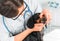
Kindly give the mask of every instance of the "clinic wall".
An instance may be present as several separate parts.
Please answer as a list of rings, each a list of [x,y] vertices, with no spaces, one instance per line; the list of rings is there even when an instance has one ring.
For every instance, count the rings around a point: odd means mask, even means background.
[[[40,4],[41,3],[43,9],[48,9],[49,10],[53,18],[52,17],[53,21],[55,19],[57,19],[57,17],[60,18],[60,5],[60,0],[40,0]],[[60,28],[56,27],[58,28],[52,27],[52,28],[48,26],[47,30],[46,28],[45,30],[45,34],[50,32],[55,29],[60,29]],[[59,26],[60,25],[60,19],[58,21],[56,20],[52,22],[50,22],[54,24],[54,22],[57,22]],[[52,5],[54,6],[53,7],[49,6],[52,4],[47,2],[56,2]],[[55,3],[58,3],[59,5],[55,8],[54,4],[55,6],[56,4]],[[58,16],[56,17],[54,17],[53,15],[57,16],[56,15]]]
[[[49,2],[53,2],[58,3],[60,4],[60,0],[40,0],[40,2],[43,8],[49,5],[48,1]],[[60,8],[60,5],[59,6]]]

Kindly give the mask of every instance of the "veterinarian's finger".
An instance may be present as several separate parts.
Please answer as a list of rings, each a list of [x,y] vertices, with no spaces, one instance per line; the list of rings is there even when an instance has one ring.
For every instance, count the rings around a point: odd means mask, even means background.
[[[41,23],[40,23],[36,25],[38,25],[38,27],[44,27],[45,24]]]
[[[41,31],[44,26],[44,24],[42,23],[38,23],[34,24],[33,32],[34,31]]]
[[[42,12],[39,16],[40,16],[41,19],[43,15],[43,14]]]
[[[42,25],[39,27],[39,31],[42,31],[44,27],[44,25]]]
[[[43,25],[43,23],[37,23],[34,25]]]

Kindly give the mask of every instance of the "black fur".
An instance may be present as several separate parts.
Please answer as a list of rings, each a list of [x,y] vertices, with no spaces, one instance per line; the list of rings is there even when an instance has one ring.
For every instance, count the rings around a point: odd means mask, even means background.
[[[46,18],[43,14],[43,18],[41,18],[39,17],[40,13],[37,13],[33,15],[28,19],[27,24],[27,25],[29,28],[33,28],[35,23],[39,23],[37,21],[38,19],[40,24],[41,23],[45,24],[46,20]]]
[[[39,18],[39,22],[40,24],[42,22],[44,25],[46,21],[47,20],[45,16],[43,14],[43,18],[41,18],[39,17],[40,13],[37,13],[33,15],[28,19],[27,23],[27,27],[31,29],[33,28],[35,23],[38,23],[37,21]],[[33,32],[26,37],[23,41],[43,41],[43,38],[42,40],[44,32],[42,32],[43,30],[41,32],[37,31],[38,32]]]

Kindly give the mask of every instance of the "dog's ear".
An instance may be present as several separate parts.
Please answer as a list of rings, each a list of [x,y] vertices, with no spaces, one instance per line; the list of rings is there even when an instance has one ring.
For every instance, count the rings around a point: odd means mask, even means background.
[[[32,15],[28,20],[27,23],[27,27],[29,28],[33,28],[34,26],[34,20]]]
[[[35,23],[38,23],[36,22],[39,18],[40,13],[37,13],[33,15],[28,19],[27,24],[28,29],[29,28],[33,28]]]

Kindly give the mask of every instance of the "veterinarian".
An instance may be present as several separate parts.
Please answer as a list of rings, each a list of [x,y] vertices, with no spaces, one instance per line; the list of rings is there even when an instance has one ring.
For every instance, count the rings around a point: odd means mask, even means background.
[[[29,29],[27,26],[25,29],[25,24],[29,18],[29,17],[35,13],[41,13],[40,17],[41,15],[41,18],[43,14],[46,16],[47,20],[46,24],[47,23],[50,21],[50,15],[47,9],[46,11],[45,8],[43,11],[40,5],[39,0],[0,0],[0,41],[22,41],[26,36],[27,38],[27,34],[28,36],[31,32],[36,31],[41,31],[43,28],[45,24],[41,23],[35,24],[33,29]]]

